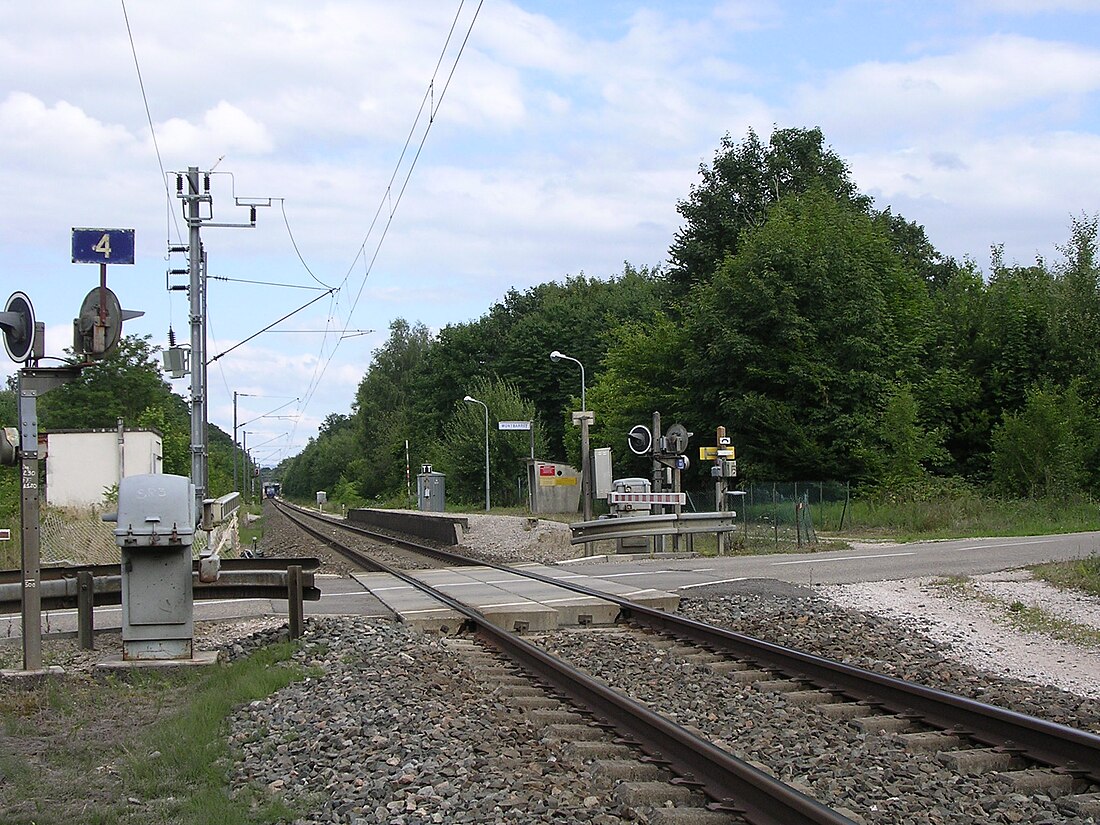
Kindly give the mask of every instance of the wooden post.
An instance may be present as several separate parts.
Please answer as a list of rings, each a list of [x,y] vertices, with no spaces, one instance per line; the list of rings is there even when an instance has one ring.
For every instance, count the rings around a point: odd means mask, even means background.
[[[94,579],[91,571],[84,570],[77,573],[77,590],[78,642],[80,649],[89,650],[94,650]]]
[[[301,637],[303,630],[303,595],[302,574],[303,570],[301,565],[290,565],[287,569],[288,601],[289,635],[291,639],[297,639]]]

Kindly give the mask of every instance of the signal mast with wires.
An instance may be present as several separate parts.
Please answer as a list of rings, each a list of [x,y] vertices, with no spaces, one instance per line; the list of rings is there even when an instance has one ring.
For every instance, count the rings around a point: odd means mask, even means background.
[[[187,254],[187,268],[169,268],[166,277],[167,291],[188,290],[190,305],[190,349],[175,345],[174,333],[170,333],[169,347],[164,356],[165,367],[174,378],[191,374],[191,480],[195,487],[196,513],[202,513],[208,487],[208,460],[207,345],[207,305],[206,301],[207,261],[200,234],[201,227],[255,228],[257,206],[271,206],[271,198],[248,201],[235,196],[235,205],[250,207],[250,218],[248,223],[221,223],[213,221],[213,200],[210,190],[211,172],[202,172],[192,166],[184,173],[176,173],[176,196],[182,203],[184,216],[189,230],[189,243],[185,245],[168,244],[168,254]],[[172,276],[185,276],[189,279],[186,284],[172,283]]]

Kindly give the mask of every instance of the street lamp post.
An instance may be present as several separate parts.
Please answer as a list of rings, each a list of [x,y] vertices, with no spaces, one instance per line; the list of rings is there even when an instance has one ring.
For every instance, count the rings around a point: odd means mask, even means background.
[[[488,422],[489,418],[487,405],[483,402],[467,394],[463,400],[468,403],[475,403],[480,405],[484,408],[485,424],[485,508],[487,512],[490,510],[490,476],[489,453],[489,427]]]
[[[581,395],[582,407],[582,411],[587,411],[585,394],[586,392],[585,372],[583,364],[577,359],[564,354],[555,349],[549,356],[551,361],[556,363],[560,360],[567,360],[577,364],[581,372],[581,387],[582,391]]]
[[[233,460],[234,482],[234,490],[239,492],[238,475],[237,469],[238,465],[238,453],[239,449],[237,439],[238,426],[237,419],[237,400],[239,396],[250,397],[254,397],[253,394],[234,391],[233,396],[233,408],[234,420],[233,429]]]
[[[583,364],[577,359],[555,350],[549,356],[551,361],[556,363],[561,360],[571,361],[580,367],[581,375],[581,404],[582,408],[579,418],[581,429],[581,470],[583,517],[585,521],[590,521],[593,516],[593,506],[589,433],[590,416],[587,412],[586,401],[585,373]],[[574,413],[574,425],[579,417]]]

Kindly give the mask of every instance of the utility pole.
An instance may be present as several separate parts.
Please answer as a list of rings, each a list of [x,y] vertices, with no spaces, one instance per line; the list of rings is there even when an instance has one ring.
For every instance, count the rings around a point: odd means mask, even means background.
[[[189,230],[188,256],[190,337],[191,349],[191,480],[195,488],[197,514],[201,512],[207,489],[207,475],[206,374],[205,271],[200,231],[202,221],[201,202],[211,203],[209,192],[204,196],[199,193],[199,169],[193,166],[188,168],[184,198],[187,208],[187,222]]]
[[[211,172],[200,173],[198,167],[190,166],[186,173],[176,173],[176,195],[183,202],[185,219],[188,226],[188,244],[184,246],[169,245],[169,253],[186,252],[188,256],[187,270],[169,269],[168,275],[188,275],[188,286],[169,286],[169,291],[186,288],[189,294],[191,397],[191,481],[195,488],[196,513],[203,513],[203,502],[209,491],[208,458],[207,303],[207,261],[201,238],[201,228],[204,224],[209,227],[254,228],[256,224],[256,207],[270,205],[270,199],[249,203],[235,197],[236,206],[250,206],[250,221],[246,223],[213,223],[213,200],[210,191]]]

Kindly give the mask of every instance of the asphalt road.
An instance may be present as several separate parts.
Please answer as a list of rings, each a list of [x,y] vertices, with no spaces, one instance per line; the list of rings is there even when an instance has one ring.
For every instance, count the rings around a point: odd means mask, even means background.
[[[696,589],[755,579],[775,580],[800,585],[835,584],[949,575],[969,575],[1004,570],[1046,561],[1079,559],[1100,551],[1100,531],[1052,536],[974,539],[898,544],[861,545],[859,549],[816,553],[708,558],[670,558],[645,555],[612,557],[607,561],[588,561],[562,565],[563,569],[643,587],[686,593]],[[322,593],[321,601],[305,603],[306,615],[339,614],[388,615],[387,609],[352,579],[319,575],[315,581]],[[196,621],[286,614],[286,600],[253,599],[196,602]],[[51,611],[45,622],[47,632],[75,632],[75,611]],[[96,629],[118,628],[121,623],[121,606],[105,606],[96,609]],[[0,639],[18,639],[20,632],[19,616],[0,616]]]
[[[816,553],[681,559],[618,556],[601,563],[585,562],[563,566],[584,574],[630,581],[636,585],[679,591],[755,578],[774,579],[800,585],[837,584],[950,575],[971,575],[1015,568],[1037,563],[1078,559],[1100,551],[1100,531],[1062,535],[1009,538],[968,539],[898,544],[859,545],[860,549]]]

